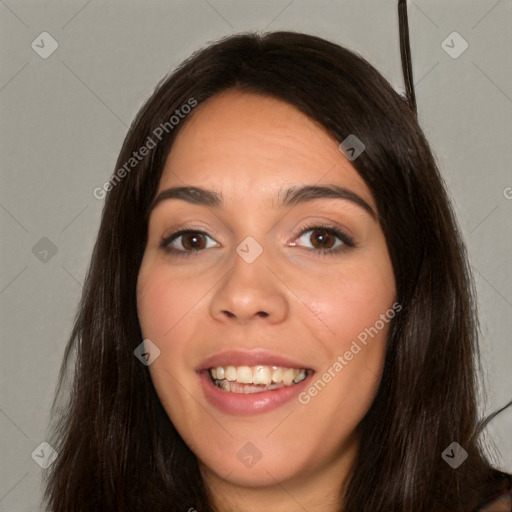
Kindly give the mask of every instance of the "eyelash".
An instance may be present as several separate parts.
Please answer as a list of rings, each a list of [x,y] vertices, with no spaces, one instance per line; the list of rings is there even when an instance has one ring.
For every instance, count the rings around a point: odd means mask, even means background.
[[[354,240],[348,235],[336,227],[327,225],[319,225],[314,223],[303,227],[296,233],[293,234],[294,238],[298,238],[309,231],[319,230],[323,230],[339,239],[343,244],[337,248],[325,249],[305,248],[322,256],[336,255],[350,248],[356,247]],[[168,235],[162,239],[159,245],[164,251],[174,256],[181,257],[189,257],[197,255],[206,249],[187,251],[173,248],[170,244],[181,236],[188,234],[199,234],[206,237],[211,238],[207,233],[201,230],[185,226],[185,227]]]
[[[339,239],[343,243],[336,248],[326,249],[322,249],[306,248],[309,250],[320,254],[318,255],[324,256],[335,255],[343,252],[347,250],[347,248],[352,248],[356,247],[354,239],[338,228],[332,225],[319,225],[313,222],[304,226],[302,226],[298,232],[294,233],[294,238],[298,238],[309,231],[319,230],[323,230]]]

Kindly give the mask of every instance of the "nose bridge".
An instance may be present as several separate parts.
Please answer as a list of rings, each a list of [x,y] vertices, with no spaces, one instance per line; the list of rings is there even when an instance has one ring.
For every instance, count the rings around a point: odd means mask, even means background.
[[[282,284],[268,268],[269,262],[267,251],[255,238],[248,236],[236,248],[233,257],[232,266],[215,291],[211,303],[211,315],[218,319],[230,318],[245,322],[255,318],[268,318],[268,321],[273,323],[281,321],[285,318],[288,312],[288,303]]]

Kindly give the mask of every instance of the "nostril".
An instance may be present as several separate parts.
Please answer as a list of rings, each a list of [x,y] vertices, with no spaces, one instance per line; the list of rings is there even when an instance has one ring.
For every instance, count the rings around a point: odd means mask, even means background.
[[[231,312],[227,310],[223,310],[223,313],[230,318],[233,318],[237,316]],[[264,311],[260,311],[256,314],[259,316],[267,318],[269,315],[270,314]]]

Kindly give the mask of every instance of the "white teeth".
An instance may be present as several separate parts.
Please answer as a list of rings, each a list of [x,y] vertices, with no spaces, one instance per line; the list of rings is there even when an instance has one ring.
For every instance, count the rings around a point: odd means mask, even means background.
[[[224,368],[225,372],[225,379],[231,382],[235,381],[237,377],[237,371],[235,367],[233,366],[228,366]]]
[[[273,369],[272,374],[272,381],[275,382],[282,382],[283,372],[283,368],[279,367],[277,367]]]
[[[220,366],[209,370],[210,375],[215,384],[222,389],[229,391],[240,393],[252,393],[296,384],[304,380],[310,371],[305,369],[290,368],[260,365],[251,367],[247,366],[241,366],[237,367],[230,365],[228,366]]]
[[[237,376],[236,380],[240,383],[246,384],[250,384],[253,383],[253,374],[251,369],[247,366],[242,366],[237,368]]]
[[[262,384],[267,385],[272,382],[272,377],[270,368],[265,366],[258,366],[254,372],[253,381],[254,384]]]
[[[287,369],[284,373],[282,378],[283,382],[286,386],[290,386],[292,383],[296,375],[295,374],[295,370],[293,369]]]
[[[225,371],[224,367],[217,367],[216,370],[216,376],[213,377],[219,379],[224,379],[225,377]]]

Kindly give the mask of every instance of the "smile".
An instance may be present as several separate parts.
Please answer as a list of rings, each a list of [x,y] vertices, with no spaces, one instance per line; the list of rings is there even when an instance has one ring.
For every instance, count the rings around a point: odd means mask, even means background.
[[[307,386],[315,372],[314,368],[308,368],[302,360],[272,351],[261,349],[245,350],[232,349],[219,352],[206,358],[196,369],[203,395],[207,402],[218,411],[225,414],[238,416],[243,415],[253,415],[269,412],[288,403],[295,404],[294,400]]]
[[[311,370],[303,368],[290,368],[279,366],[268,366],[264,365],[250,366],[240,366],[228,365],[209,368],[208,372],[213,383],[219,388],[226,392],[247,394],[264,392],[295,385],[304,380]]]

